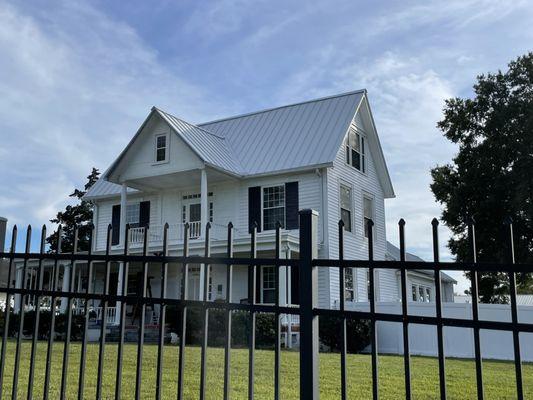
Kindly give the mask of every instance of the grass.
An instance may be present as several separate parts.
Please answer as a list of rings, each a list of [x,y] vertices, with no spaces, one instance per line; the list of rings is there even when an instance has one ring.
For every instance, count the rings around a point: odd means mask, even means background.
[[[487,399],[516,399],[514,364],[510,362],[488,361],[484,361],[485,394]],[[477,399],[474,361],[448,358],[446,366],[448,399]],[[436,359],[427,357],[412,357],[412,381],[413,399],[438,399],[438,365]],[[398,356],[380,355],[379,360],[380,375],[379,380],[380,397],[384,399],[396,399],[404,397],[403,358]],[[362,399],[371,398],[371,374],[370,355],[348,355],[348,391],[350,399]],[[339,372],[340,358],[338,354],[320,354],[320,391],[322,400],[340,398],[340,379]],[[273,399],[273,351],[256,350],[255,394],[257,399]],[[299,353],[284,351],[282,355],[281,376],[281,399],[297,399],[299,390]],[[244,349],[232,349],[231,375],[232,399],[247,399],[248,350]],[[224,356],[224,349],[208,348],[207,399],[222,399]],[[200,348],[190,346],[186,350],[185,399],[198,399],[200,371]],[[176,399],[178,347],[164,346],[163,399]],[[146,344],[143,350],[142,399],[155,398],[155,382],[157,346]],[[122,388],[124,399],[134,398],[137,348],[136,344],[125,344]],[[107,344],[105,350],[103,399],[114,398],[117,344]],[[87,356],[85,398],[90,399],[95,397],[96,376],[98,357],[98,344],[89,344]],[[71,343],[68,382],[68,399],[76,399],[79,367],[80,343]],[[53,349],[50,399],[59,399],[63,343],[56,342]],[[18,398],[26,398],[31,342],[23,341],[22,346]],[[39,342],[35,375],[34,398],[42,398],[46,352],[46,342]],[[16,342],[9,340],[4,375],[4,398],[10,398]],[[533,398],[533,364],[524,364],[523,371],[526,398]]]

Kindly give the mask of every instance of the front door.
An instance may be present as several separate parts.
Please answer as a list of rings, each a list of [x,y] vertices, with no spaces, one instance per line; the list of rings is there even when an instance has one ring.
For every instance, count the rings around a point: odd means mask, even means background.
[[[200,236],[201,216],[201,203],[191,203],[183,206],[182,215],[182,222],[184,223],[188,222],[190,225],[190,237],[195,238]]]
[[[189,204],[189,211],[188,222],[192,223],[195,222],[200,222],[201,220],[201,204],[199,203]]]
[[[187,300],[200,300],[199,296],[200,284],[200,266],[196,265],[192,266],[189,266],[188,277],[188,287]]]

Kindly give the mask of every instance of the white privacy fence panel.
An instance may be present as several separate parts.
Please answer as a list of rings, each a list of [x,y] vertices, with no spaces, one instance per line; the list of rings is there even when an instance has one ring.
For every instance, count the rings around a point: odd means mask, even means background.
[[[511,331],[481,330],[481,349],[483,358],[490,359],[513,360],[513,339]],[[469,358],[474,358],[474,346],[472,329],[451,327],[444,327],[444,345],[446,357]],[[427,325],[409,324],[409,333],[410,353],[414,355],[437,356],[437,330],[435,326]],[[378,321],[377,325],[378,339],[378,349],[380,353],[403,354],[402,323]],[[489,304],[479,304],[479,312],[480,320],[511,322],[511,305]],[[443,318],[472,319],[472,305],[468,303],[442,303]],[[522,361],[533,362],[533,334],[520,333]],[[408,303],[409,314],[420,316],[435,316],[435,303]],[[520,323],[533,323],[533,306],[518,306],[518,318]],[[376,303],[377,312],[401,314],[401,303],[390,303]],[[351,308],[360,311],[368,311],[368,303],[355,303]]]

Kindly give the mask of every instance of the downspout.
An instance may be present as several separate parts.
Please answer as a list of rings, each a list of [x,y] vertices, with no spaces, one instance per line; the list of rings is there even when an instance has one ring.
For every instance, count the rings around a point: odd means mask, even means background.
[[[320,247],[328,249],[328,256],[329,254],[327,227],[328,214],[327,209],[327,169],[324,167],[323,172],[319,169],[314,170],[316,174],[320,180],[320,192],[321,214],[322,222],[321,226],[322,232],[322,240],[320,243]]]

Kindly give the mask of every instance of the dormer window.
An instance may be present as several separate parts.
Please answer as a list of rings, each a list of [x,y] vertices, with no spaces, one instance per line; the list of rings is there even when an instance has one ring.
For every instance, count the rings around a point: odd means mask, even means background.
[[[155,138],[155,161],[159,163],[159,162],[163,162],[167,161],[168,155],[168,138],[166,134],[162,134],[164,135],[157,135]]]
[[[365,172],[365,139],[363,135],[358,132],[355,128],[351,127],[347,137],[345,145],[346,147],[346,163],[357,169],[362,172]]]

